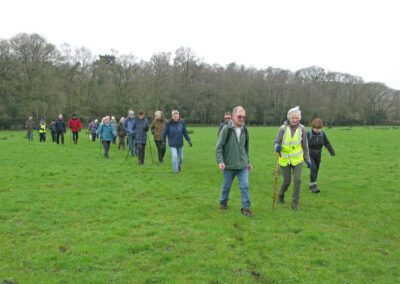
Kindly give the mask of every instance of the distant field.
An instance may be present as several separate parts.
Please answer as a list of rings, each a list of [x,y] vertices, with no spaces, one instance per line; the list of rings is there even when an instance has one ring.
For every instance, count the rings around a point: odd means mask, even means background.
[[[334,128],[325,130],[337,154],[334,158],[324,149],[319,179],[320,194],[311,194],[308,189],[309,170],[304,167],[300,211],[293,211],[290,206],[292,186],[288,192],[286,205],[277,204],[272,212],[276,155],[272,145],[278,128],[249,128],[250,140],[250,159],[255,169],[250,175],[250,197],[255,218],[249,218],[240,214],[241,201],[237,181],[233,184],[228,211],[220,211],[218,201],[223,177],[215,161],[214,150],[218,129],[190,127],[192,133],[193,149],[185,143],[183,171],[178,175],[173,175],[168,148],[164,166],[152,163],[148,146],[145,165],[140,168],[132,158],[125,162],[126,152],[118,151],[116,145],[112,145],[109,160],[105,160],[99,151],[99,142],[92,143],[82,131],[78,146],[71,144],[68,134],[64,147],[51,142],[39,143],[37,131],[33,143],[28,142],[23,131],[0,131],[0,283],[6,280],[21,283],[161,283],[299,283],[400,283],[400,128]],[[152,143],[153,156],[156,161],[156,146]]]

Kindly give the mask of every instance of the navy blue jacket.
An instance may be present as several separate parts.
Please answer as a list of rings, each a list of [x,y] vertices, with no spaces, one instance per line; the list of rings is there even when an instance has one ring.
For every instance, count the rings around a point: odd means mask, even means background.
[[[179,119],[178,122],[173,121],[172,118],[169,118],[166,124],[162,133],[162,142],[165,143],[166,141],[166,136],[168,136],[168,143],[170,147],[182,147],[183,145],[183,136],[185,136],[185,138],[189,143],[191,140],[186,129],[185,122],[181,119]]]
[[[147,133],[146,133],[149,129],[149,123],[147,119],[146,118],[140,119],[137,117],[134,122],[133,127],[132,129],[135,137],[135,143],[138,144],[146,144],[147,140]]]
[[[133,128],[135,121],[136,118],[130,119],[129,115],[125,120],[124,122],[124,126],[125,132],[126,132],[128,136],[130,136],[134,135]]]

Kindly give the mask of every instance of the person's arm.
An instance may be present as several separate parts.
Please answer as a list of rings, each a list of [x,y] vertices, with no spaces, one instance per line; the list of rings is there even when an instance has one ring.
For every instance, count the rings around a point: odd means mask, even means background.
[[[148,132],[149,128],[149,123],[147,119],[145,121],[144,131],[147,132]]]
[[[62,122],[63,124],[63,128],[65,134],[66,132],[66,126],[64,121]]]
[[[151,132],[154,136],[155,128],[155,120],[153,120],[151,126],[150,125]]]
[[[304,160],[305,160],[307,164],[311,162],[309,154],[309,149],[308,145],[307,134],[305,130],[305,127],[302,127],[302,142],[303,154]]]
[[[329,151],[331,156],[335,156],[335,152],[332,146],[325,133],[322,133],[323,137],[324,145],[328,150]]]
[[[81,130],[82,126],[81,128],[81,122],[82,121],[78,120],[78,127],[80,132]]]
[[[169,127],[169,122],[167,122],[164,127],[163,131],[162,132],[162,143],[165,144],[166,142],[166,138]]]
[[[222,122],[219,127],[218,133],[218,137],[221,131],[224,126],[224,125]]]
[[[185,138],[188,142],[191,146],[192,144],[192,142],[187,131],[184,121],[183,123],[182,121],[183,125],[183,134]]]
[[[117,135],[115,127],[112,125],[112,131],[113,137],[116,137]]]
[[[228,129],[228,127],[224,127],[221,131],[220,136],[219,134],[218,139],[216,145],[215,152],[216,160],[218,164],[224,163],[224,158],[223,156],[224,150],[223,148],[226,143],[227,136],[227,132],[231,130]]]
[[[282,125],[279,129],[278,133],[274,142],[274,147],[275,151],[279,152],[281,151],[277,151],[277,147],[280,147],[281,148],[283,136],[283,130]]]

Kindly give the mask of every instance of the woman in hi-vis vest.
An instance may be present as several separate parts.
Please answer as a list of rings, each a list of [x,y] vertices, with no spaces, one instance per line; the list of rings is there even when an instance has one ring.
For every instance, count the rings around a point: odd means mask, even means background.
[[[309,169],[311,166],[311,161],[309,156],[309,152],[305,127],[300,123],[301,117],[301,112],[298,106],[289,110],[287,114],[287,121],[280,127],[276,138],[274,144],[275,151],[279,153],[279,163],[283,178],[283,182],[278,193],[279,203],[284,203],[284,196],[291,182],[291,174],[293,171],[293,181],[294,183],[292,199],[292,207],[294,210],[298,210],[298,205],[300,197],[301,179],[303,163],[304,159]]]

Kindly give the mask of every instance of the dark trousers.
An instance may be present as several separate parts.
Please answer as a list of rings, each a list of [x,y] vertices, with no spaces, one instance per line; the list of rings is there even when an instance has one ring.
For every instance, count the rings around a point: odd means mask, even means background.
[[[136,144],[138,151],[138,162],[140,162],[140,164],[144,164],[145,154],[145,148],[146,144]]]
[[[52,142],[56,142],[57,136],[57,132],[53,131],[51,132],[52,138]]]
[[[312,167],[310,169],[310,182],[312,183],[316,183],[319,169],[321,161],[321,158],[316,158],[310,157],[312,165]]]
[[[162,141],[156,140],[155,139],[155,143],[158,151],[158,156],[159,162],[163,162],[164,157],[166,150],[166,146],[164,145],[163,147]]]
[[[64,133],[63,131],[59,132],[57,130],[57,144],[59,144],[60,138],[61,135],[61,143],[64,144]]]
[[[46,138],[46,133],[39,133],[40,137],[40,142],[45,142]]]
[[[109,156],[109,150],[111,141],[105,141],[101,142],[103,143],[105,153],[105,157],[108,158]]]
[[[73,140],[74,144],[77,144],[79,136],[79,132],[72,132],[73,134]]]
[[[116,144],[116,137],[117,136],[113,137],[113,139],[112,143],[115,144]]]
[[[119,150],[122,144],[122,149],[125,150],[125,136],[119,136],[119,143],[118,148]]]
[[[96,133],[91,133],[91,141],[95,142],[96,140]]]

